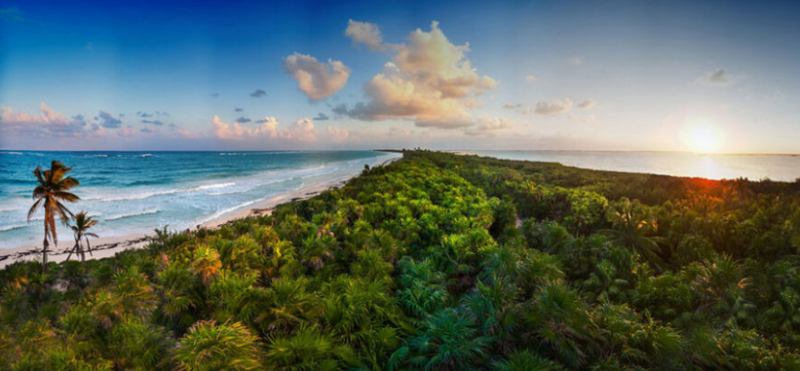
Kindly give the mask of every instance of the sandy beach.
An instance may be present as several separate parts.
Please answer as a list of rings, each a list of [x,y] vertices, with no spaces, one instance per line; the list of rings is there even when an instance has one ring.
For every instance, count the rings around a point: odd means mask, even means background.
[[[269,215],[276,206],[293,201],[308,199],[327,190],[343,186],[351,179],[359,175],[351,174],[327,180],[309,183],[294,191],[267,199],[253,204],[249,207],[223,214],[218,217],[200,225],[200,227],[212,229],[217,228],[233,220],[259,215]],[[91,239],[92,255],[86,254],[86,259],[100,259],[108,257],[113,257],[116,253],[130,249],[137,249],[145,247],[153,236],[152,234],[130,234],[125,236],[105,237]],[[17,261],[36,261],[41,259],[41,244],[26,245],[5,249],[0,249],[0,269]],[[49,261],[60,262],[66,260],[74,244],[71,234],[65,229],[59,228],[59,243],[57,247],[51,246],[48,256]],[[382,162],[377,166],[384,166],[403,157],[393,157]],[[77,259],[73,254],[71,260]]]

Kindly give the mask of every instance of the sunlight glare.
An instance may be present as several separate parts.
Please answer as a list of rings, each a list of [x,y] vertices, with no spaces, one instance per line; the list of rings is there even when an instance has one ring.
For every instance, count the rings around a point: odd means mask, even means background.
[[[711,121],[703,118],[697,118],[688,123],[684,131],[684,141],[688,148],[697,153],[717,153],[720,149],[724,140],[724,136],[715,126]]]

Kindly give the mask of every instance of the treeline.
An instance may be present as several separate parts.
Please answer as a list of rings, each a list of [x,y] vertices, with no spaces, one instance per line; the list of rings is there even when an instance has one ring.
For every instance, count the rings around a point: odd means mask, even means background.
[[[710,369],[747,370],[799,369],[800,279],[797,255],[800,244],[800,197],[795,183],[718,181],[584,170],[552,164],[497,160],[424,151],[406,151],[402,161],[368,170],[344,186],[313,198],[279,207],[271,216],[241,219],[216,230],[172,234],[163,229],[145,250],[124,252],[110,259],[52,265],[45,275],[39,263],[15,263],[0,272],[0,368],[15,370],[414,370],[693,370]]]

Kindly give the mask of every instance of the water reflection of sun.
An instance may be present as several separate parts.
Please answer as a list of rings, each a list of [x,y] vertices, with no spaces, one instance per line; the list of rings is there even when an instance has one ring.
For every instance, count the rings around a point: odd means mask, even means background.
[[[694,176],[711,179],[731,178],[732,176],[726,167],[718,161],[717,156],[698,156],[699,158],[694,162],[690,173]]]

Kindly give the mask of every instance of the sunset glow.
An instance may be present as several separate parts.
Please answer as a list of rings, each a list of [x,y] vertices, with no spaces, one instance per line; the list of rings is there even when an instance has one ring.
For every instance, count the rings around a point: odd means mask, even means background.
[[[685,130],[684,137],[684,142],[690,151],[698,153],[716,153],[720,152],[724,143],[724,134],[709,121],[704,119],[696,119],[688,124]]]

